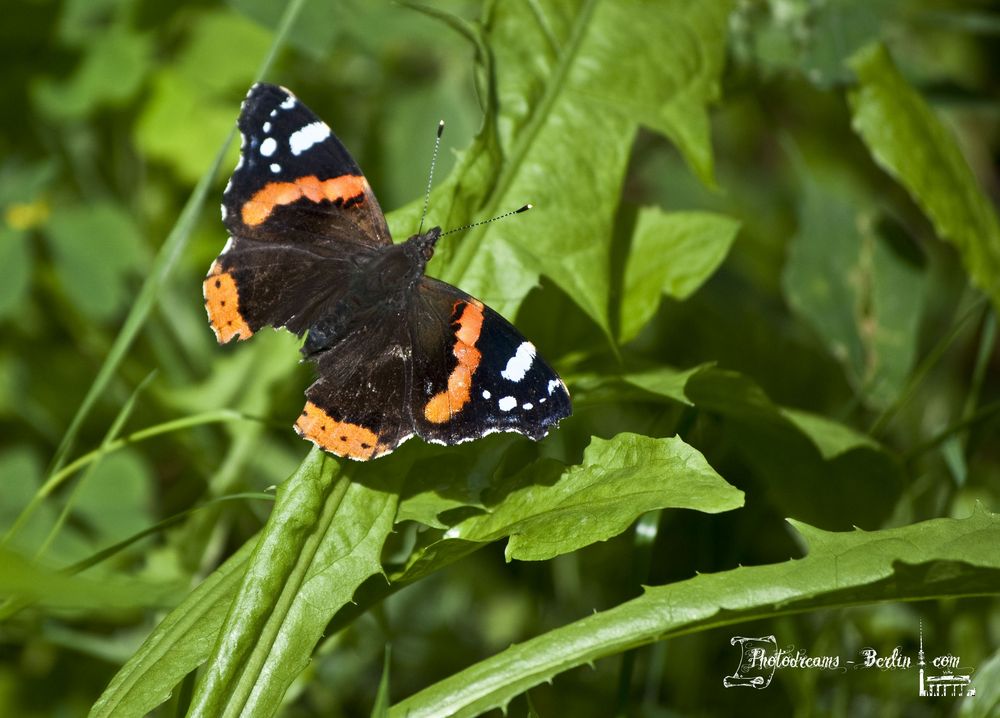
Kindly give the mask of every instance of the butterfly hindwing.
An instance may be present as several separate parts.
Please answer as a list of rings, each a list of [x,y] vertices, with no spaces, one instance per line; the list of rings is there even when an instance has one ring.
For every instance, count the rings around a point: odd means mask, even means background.
[[[335,349],[323,352],[316,358],[319,377],[306,391],[307,403],[296,423],[298,433],[333,454],[359,460],[368,460],[390,452],[413,434],[407,403],[411,373],[408,331],[403,321],[366,323],[351,332],[337,343]]]
[[[489,307],[453,286],[424,277],[411,308],[411,330],[413,337],[413,366],[412,413],[415,432],[427,441],[454,444],[498,431],[515,431],[537,440],[545,436],[550,428],[571,413],[570,397],[564,383],[519,331]]]

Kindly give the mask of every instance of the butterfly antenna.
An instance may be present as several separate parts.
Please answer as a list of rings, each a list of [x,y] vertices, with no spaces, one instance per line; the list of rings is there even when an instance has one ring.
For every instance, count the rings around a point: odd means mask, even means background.
[[[428,180],[420,223],[417,234],[421,234],[423,224],[425,220],[429,204],[429,196],[431,191],[435,167],[442,135],[444,128],[444,121],[440,120],[438,125]]]
[[[529,203],[515,210],[504,213],[490,219],[484,220],[469,224],[443,232],[441,236],[444,236],[463,231],[482,225],[494,222],[516,214],[525,212],[533,208],[533,205]]]

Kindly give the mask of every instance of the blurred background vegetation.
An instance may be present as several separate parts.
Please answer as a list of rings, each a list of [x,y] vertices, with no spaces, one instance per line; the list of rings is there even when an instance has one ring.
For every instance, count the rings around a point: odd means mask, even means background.
[[[497,544],[401,592],[321,645],[308,677],[289,693],[287,715],[364,715],[371,709],[387,640],[393,643],[393,695],[404,696],[508,645],[628,599],[645,583],[659,584],[746,564],[773,563],[801,553],[781,519],[793,515],[830,530],[904,525],[927,518],[968,515],[976,501],[996,511],[1000,494],[1000,375],[994,311],[969,284],[961,261],[903,189],[877,167],[853,130],[845,93],[854,80],[845,60],[871,40],[886,42],[899,68],[953,132],[984,193],[1000,199],[1000,14],[992,3],[885,0],[741,0],[732,11],[720,100],[711,111],[715,177],[697,176],[662,135],[641,131],[633,149],[617,224],[630,227],[640,206],[719,212],[740,221],[740,233],[714,278],[685,300],[667,298],[623,354],[633,368],[659,363],[685,368],[709,361],[750,376],[776,404],[812,411],[867,431],[897,452],[882,472],[842,462],[832,473],[870,472],[873,500],[849,516],[794,495],[794,458],[754,456],[752,428],[735,437],[709,417],[680,417],[716,471],[748,494],[747,508],[720,517],[675,511],[662,518],[652,558],[636,556],[631,533],[548,562],[506,562]],[[272,41],[282,5],[262,0],[161,3],[144,0],[8,0],[0,28],[3,109],[0,119],[0,529],[7,530],[31,500],[184,203],[232,128],[241,101]],[[226,238],[214,205],[237,157],[232,145],[189,243],[119,370],[80,431],[71,459],[99,447],[124,405],[141,385],[123,433],[228,407],[264,421],[223,421],[167,432],[115,452],[42,503],[8,547],[53,567],[66,567],[214,496],[267,490],[291,474],[308,449],[291,431],[311,369],[295,365],[295,339],[268,331],[253,339],[258,348],[218,348],[203,316],[200,281]],[[449,26],[409,7],[382,2],[310,0],[267,79],[289,86],[329,123],[358,160],[386,210],[420,199],[434,127],[442,117],[449,124],[438,172],[443,178],[483,122],[474,82],[473,47]],[[271,504],[250,497],[211,506],[123,550],[91,572],[133,576],[138,583],[117,605],[77,607],[61,596],[6,616],[0,624],[0,714],[14,716],[82,715],[168,608],[259,528]],[[618,705],[634,715],[724,715],[755,707],[777,715],[945,715],[954,704],[916,703],[910,676],[873,671],[847,677],[786,670],[765,693],[721,689],[721,679],[736,666],[728,628],[656,644],[626,658],[567,673],[530,694],[539,715],[604,715]],[[842,656],[869,645],[914,649],[918,617],[935,641],[982,668],[1000,644],[996,600],[986,599],[857,608],[760,622],[740,628],[741,635],[779,634],[779,642]],[[616,363],[601,332],[564,293],[544,279],[516,315],[517,322],[559,366],[600,373]],[[630,402],[583,412],[576,430],[606,435],[630,412],[675,426],[678,411]],[[479,2],[442,2],[434,6],[475,22]],[[531,233],[531,214],[511,221]],[[151,592],[145,581],[175,588]]]

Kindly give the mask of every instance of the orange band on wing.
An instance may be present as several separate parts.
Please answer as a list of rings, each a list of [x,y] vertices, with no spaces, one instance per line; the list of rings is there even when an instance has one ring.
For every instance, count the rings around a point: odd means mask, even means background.
[[[242,221],[249,226],[255,226],[263,223],[277,206],[290,204],[304,197],[313,202],[320,202],[324,200],[335,202],[339,200],[343,202],[358,198],[363,198],[368,185],[364,177],[357,175],[343,175],[321,181],[314,175],[301,177],[292,182],[271,182],[267,184],[243,204],[241,211]]]
[[[472,377],[479,365],[482,355],[475,347],[480,335],[484,316],[482,303],[475,300],[464,302],[464,308],[457,322],[458,328],[455,332],[456,342],[452,353],[459,362],[449,376],[446,390],[434,395],[425,406],[424,415],[427,420],[433,423],[445,423],[470,400]]]
[[[388,452],[393,447],[379,443],[377,434],[362,426],[348,422],[336,421],[312,402],[307,402],[302,413],[296,422],[295,429],[302,436],[312,441],[324,450],[336,455],[362,461],[366,461]]]
[[[239,310],[239,293],[235,279],[229,272],[223,272],[219,264],[214,262],[203,284],[205,304],[211,326],[219,343],[227,343],[235,336],[242,340],[251,337],[253,332]]]

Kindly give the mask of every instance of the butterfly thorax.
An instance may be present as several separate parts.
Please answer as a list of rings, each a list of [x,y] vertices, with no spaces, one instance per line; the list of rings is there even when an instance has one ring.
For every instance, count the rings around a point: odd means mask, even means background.
[[[369,323],[383,319],[387,311],[404,312],[410,295],[416,284],[423,275],[428,261],[433,255],[434,245],[441,233],[440,228],[434,227],[426,233],[413,235],[403,243],[384,247],[359,266],[348,289],[324,318],[310,326],[301,352],[309,358],[334,347],[342,338],[359,329],[366,331],[371,329]]]

